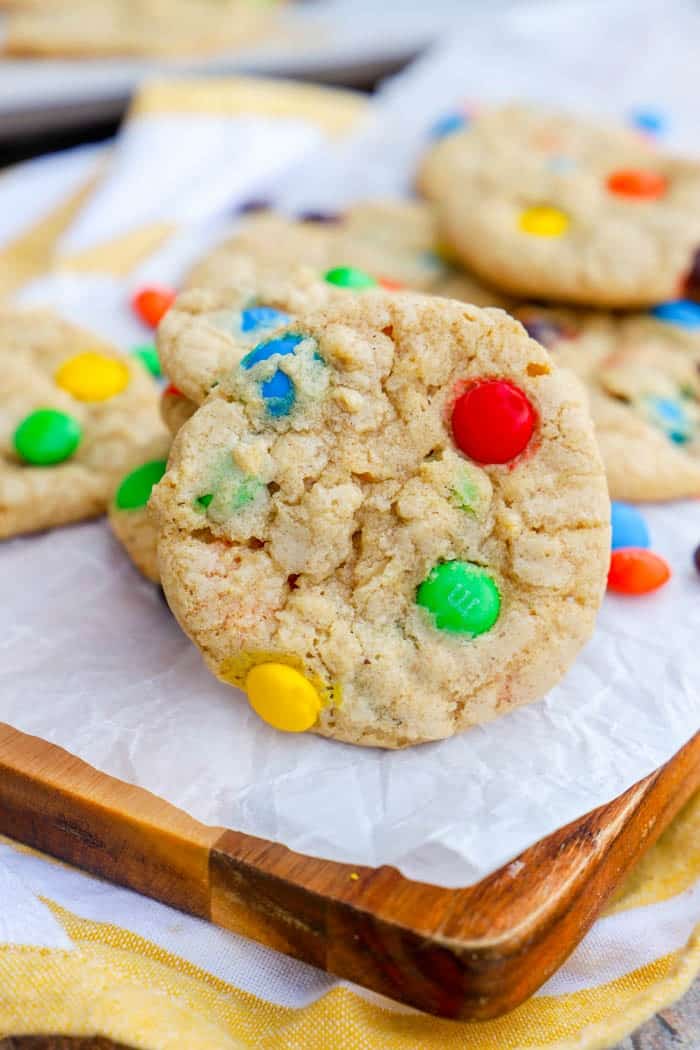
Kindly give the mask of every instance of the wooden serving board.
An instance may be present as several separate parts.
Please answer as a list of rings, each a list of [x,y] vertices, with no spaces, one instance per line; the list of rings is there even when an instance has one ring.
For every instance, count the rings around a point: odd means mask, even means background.
[[[424,1011],[452,1018],[486,1019],[515,1008],[549,978],[581,940],[622,878],[700,785],[700,732],[667,764],[614,801],[577,820],[525,851],[517,860],[470,888],[449,890],[405,879],[396,869],[358,867],[306,857],[277,844],[237,832],[203,825],[150,793],[103,774],[57,746],[0,724],[0,832],[76,865]]]

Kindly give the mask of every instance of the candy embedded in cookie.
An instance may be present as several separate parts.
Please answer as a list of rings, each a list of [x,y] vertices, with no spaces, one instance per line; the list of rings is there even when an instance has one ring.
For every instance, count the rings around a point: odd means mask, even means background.
[[[253,711],[278,730],[309,731],[353,743],[394,748],[446,737],[542,695],[560,678],[590,633],[606,582],[610,544],[608,493],[582,391],[573,377],[553,365],[547,354],[506,314],[417,295],[368,289],[360,294],[338,294],[318,308],[297,314],[288,327],[260,341],[231,366],[174,440],[168,468],[149,501],[158,522],[160,575],[171,608],[215,675],[246,692]],[[209,321],[193,314],[186,339],[193,351]]]
[[[3,375],[0,438],[0,538],[82,520],[103,513],[120,475],[142,460],[146,450],[164,431],[158,415],[158,388],[138,360],[121,355],[94,336],[47,311],[8,309],[0,310],[0,341]]]

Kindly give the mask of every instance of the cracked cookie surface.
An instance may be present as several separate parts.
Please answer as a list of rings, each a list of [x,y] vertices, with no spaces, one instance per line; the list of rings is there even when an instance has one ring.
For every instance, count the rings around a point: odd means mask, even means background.
[[[396,747],[443,738],[541,696],[560,679],[591,632],[605,585],[610,542],[607,488],[582,390],[573,376],[553,365],[547,353],[504,313],[422,296],[373,292],[344,297],[297,317],[289,328],[264,340],[234,366],[175,437],[167,471],[150,499],[159,524],[159,565],[169,605],[215,675],[246,690],[255,709],[279,728],[306,729],[355,744]],[[295,717],[278,709],[289,700]]]

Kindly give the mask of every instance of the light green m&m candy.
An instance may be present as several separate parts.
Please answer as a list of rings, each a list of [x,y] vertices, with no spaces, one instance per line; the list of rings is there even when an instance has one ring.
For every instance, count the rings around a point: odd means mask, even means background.
[[[63,462],[74,454],[82,438],[82,427],[76,419],[66,413],[52,409],[40,409],[24,418],[14,433],[14,446],[18,456],[26,462],[35,465],[48,466]]]
[[[429,612],[437,629],[475,637],[488,631],[494,626],[500,613],[501,601],[500,594],[492,577],[478,565],[469,562],[455,560],[437,564],[418,588],[416,602]]]
[[[115,506],[121,510],[133,510],[142,508],[147,504],[153,487],[162,478],[167,466],[166,460],[153,460],[144,464],[125,476],[118,487],[115,497]]]
[[[377,282],[372,276],[361,270],[353,267],[345,266],[340,266],[327,271],[323,277],[326,282],[337,286],[354,290],[362,290],[377,286]]]
[[[145,344],[135,348],[132,352],[132,355],[137,358],[150,374],[157,378],[162,376],[162,372],[158,355],[156,348],[153,344]]]

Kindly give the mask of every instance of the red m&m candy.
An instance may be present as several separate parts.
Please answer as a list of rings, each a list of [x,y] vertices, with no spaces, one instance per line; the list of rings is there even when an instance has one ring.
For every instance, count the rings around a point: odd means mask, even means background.
[[[647,549],[630,547],[613,550],[608,577],[608,588],[618,593],[634,595],[644,594],[657,589],[667,582],[672,574],[670,568],[665,560]]]
[[[504,380],[480,380],[471,385],[455,402],[452,412],[452,427],[455,443],[464,454],[477,462],[485,464],[497,464],[509,462],[522,453],[530,441],[536,423],[536,412],[526,396],[516,385]]]
[[[170,383],[166,388],[164,392],[164,396],[170,396],[181,397],[184,395],[182,393],[174,384]]]
[[[137,315],[144,323],[153,328],[157,327],[161,320],[176,298],[176,292],[161,287],[151,286],[139,290],[132,298],[132,308]]]
[[[607,189],[616,195],[639,199],[656,199],[664,195],[667,188],[667,181],[665,177],[657,172],[633,169],[617,170],[607,177]]]

